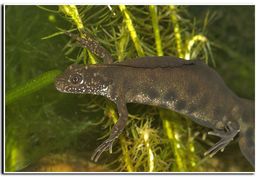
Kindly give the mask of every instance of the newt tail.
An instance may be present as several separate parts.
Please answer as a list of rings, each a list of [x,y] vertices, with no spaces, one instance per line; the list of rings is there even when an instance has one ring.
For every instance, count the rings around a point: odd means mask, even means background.
[[[244,111],[240,120],[240,129],[239,143],[240,149],[243,154],[246,158],[251,164],[253,166],[255,166],[255,106],[253,101],[242,99],[243,109]]]

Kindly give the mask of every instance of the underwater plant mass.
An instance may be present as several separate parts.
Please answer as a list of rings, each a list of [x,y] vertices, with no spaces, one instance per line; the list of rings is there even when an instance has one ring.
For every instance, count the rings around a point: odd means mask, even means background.
[[[254,171],[254,103],[241,97],[254,100],[254,6],[146,6],[86,6],[63,5],[59,6],[6,6],[6,124],[5,171],[85,171],[169,172]],[[17,29],[12,27],[18,18],[24,21]],[[234,37],[239,36],[246,41],[247,47],[238,40]],[[241,29],[250,31],[244,36],[240,36]],[[65,94],[57,92],[56,88],[62,92],[80,94]],[[28,23],[29,14],[35,14]],[[237,16],[242,8],[244,15]],[[240,20],[246,22],[241,27]],[[236,23],[227,23],[231,19]],[[35,28],[42,28],[41,32]],[[64,73],[59,75],[66,68]]]

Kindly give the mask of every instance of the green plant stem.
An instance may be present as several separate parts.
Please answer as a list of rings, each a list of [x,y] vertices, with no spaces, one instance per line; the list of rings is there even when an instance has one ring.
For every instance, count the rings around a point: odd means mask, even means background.
[[[197,160],[198,160],[196,156],[195,149],[194,141],[194,137],[191,131],[192,131],[191,128],[189,128],[188,127],[188,138],[187,144],[188,150],[188,157],[190,166],[189,169],[193,169],[197,164]],[[189,127],[190,127],[191,124],[191,122],[189,121],[187,122],[188,126]]]
[[[120,34],[120,38],[118,43],[116,43],[117,51],[118,61],[123,61],[125,58],[126,54],[125,50],[126,52],[126,48],[129,41],[129,35],[127,30],[124,24],[122,26],[121,24]]]
[[[5,101],[6,105],[13,103],[13,102],[22,97],[30,94],[37,91],[50,84],[53,83],[53,82],[57,75],[58,75],[62,72],[58,70],[51,70],[53,71],[49,71],[31,80],[30,80],[24,84],[13,89],[8,92],[7,92]]]
[[[150,14],[152,18],[152,22],[153,28],[155,39],[157,54],[159,56],[163,56],[164,54],[162,48],[160,33],[159,26],[158,18],[157,13],[157,7],[153,5],[151,5],[150,7],[149,5]]]
[[[176,7],[172,5],[169,7],[171,11],[171,15],[170,15],[172,22],[174,26],[174,33],[176,45],[178,58],[179,57],[182,58],[184,57],[182,49],[182,42],[180,26],[177,18]]]
[[[88,54],[89,56],[89,60],[90,64],[96,64],[97,62],[94,55],[87,49]]]
[[[179,122],[175,122],[169,121],[170,119],[168,118],[178,116],[177,114],[167,110],[160,110],[160,117],[162,117],[164,130],[170,142],[173,153],[175,157],[175,163],[173,167],[173,171],[180,171],[182,172],[187,171],[187,164],[186,160],[182,160],[186,157],[184,157],[184,153],[185,153],[182,147],[183,147],[182,142],[180,139],[180,131],[181,127],[178,125],[180,124]]]
[[[71,17],[72,21],[73,20],[77,27],[79,31],[80,31],[84,29],[84,26],[80,17],[76,6],[74,5],[60,5],[59,8],[59,10],[63,12],[66,15],[70,17]]]
[[[128,30],[130,33],[131,38],[135,46],[135,48],[138,54],[138,56],[144,56],[144,52],[138,37],[135,29],[131,18],[130,19],[130,15],[125,5],[120,5],[119,7],[120,9],[123,14],[124,20],[126,23]]]
[[[143,132],[143,135],[144,143],[148,153],[148,162],[149,172],[155,171],[154,170],[154,164],[155,166],[154,161],[154,155],[152,149],[150,145],[149,138],[150,138],[149,135],[149,130],[148,132],[147,130]]]

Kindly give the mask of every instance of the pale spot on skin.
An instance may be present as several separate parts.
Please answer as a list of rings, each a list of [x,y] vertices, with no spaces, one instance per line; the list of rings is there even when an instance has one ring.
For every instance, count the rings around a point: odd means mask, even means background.
[[[219,129],[223,129],[224,127],[224,125],[222,121],[218,121],[216,124],[216,128]]]

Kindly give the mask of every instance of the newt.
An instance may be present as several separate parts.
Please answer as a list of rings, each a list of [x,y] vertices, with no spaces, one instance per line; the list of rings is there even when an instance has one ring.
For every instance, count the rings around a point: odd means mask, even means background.
[[[202,126],[212,129],[208,134],[216,136],[221,139],[207,151],[203,154],[211,156],[215,155],[218,151],[222,151],[235,137],[238,137],[238,142],[242,153],[254,167],[255,161],[255,112],[254,101],[241,98],[234,94],[226,85],[217,72],[199,60],[186,60],[177,58],[172,56],[152,57],[147,57],[128,60],[118,63],[109,63],[89,65],[84,65],[74,64],[69,66],[62,75],[58,76],[55,82],[56,89],[61,92],[67,93],[100,95],[107,98],[116,104],[119,118],[117,122],[112,129],[109,138],[104,141],[95,151],[91,159],[97,161],[102,153],[107,150],[112,150],[113,143],[125,128],[128,117],[127,103],[136,103],[150,105],[165,108],[187,116],[192,120]]]

